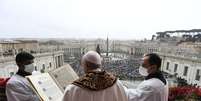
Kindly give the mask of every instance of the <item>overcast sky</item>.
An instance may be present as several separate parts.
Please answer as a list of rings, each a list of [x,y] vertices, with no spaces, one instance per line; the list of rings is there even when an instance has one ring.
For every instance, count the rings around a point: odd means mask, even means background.
[[[33,38],[106,38],[108,34],[109,38],[120,39],[136,39],[151,38],[152,34],[159,31],[174,30],[181,30],[196,29],[201,28],[201,5],[201,0],[0,0],[0,38],[14,38],[18,37]]]

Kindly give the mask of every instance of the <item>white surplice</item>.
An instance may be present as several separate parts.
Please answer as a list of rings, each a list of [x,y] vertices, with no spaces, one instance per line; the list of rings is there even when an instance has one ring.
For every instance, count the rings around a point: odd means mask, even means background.
[[[11,77],[9,81],[7,83],[6,87],[6,91],[7,101],[40,101],[38,97],[32,89],[30,84],[27,79],[17,74],[15,74],[15,75]]]
[[[152,79],[145,80],[141,83],[140,83],[136,89],[126,89],[126,90],[128,97],[129,101],[168,101],[168,83],[166,83],[166,85],[160,80],[156,78],[152,78]]]

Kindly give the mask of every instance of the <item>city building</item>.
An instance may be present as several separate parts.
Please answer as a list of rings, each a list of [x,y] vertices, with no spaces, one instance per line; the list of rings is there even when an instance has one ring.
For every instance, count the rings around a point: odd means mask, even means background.
[[[55,50],[49,50],[46,45],[46,50],[48,51],[41,51],[38,41],[34,40],[4,40],[0,42],[1,55],[0,58],[0,77],[9,77],[14,74],[15,74],[18,69],[18,68],[15,61],[15,57],[17,54],[18,53],[22,51],[26,51],[29,52],[34,55],[35,59],[34,60],[35,70],[43,72],[47,72],[53,69],[58,68],[64,65],[64,58],[63,51]]]

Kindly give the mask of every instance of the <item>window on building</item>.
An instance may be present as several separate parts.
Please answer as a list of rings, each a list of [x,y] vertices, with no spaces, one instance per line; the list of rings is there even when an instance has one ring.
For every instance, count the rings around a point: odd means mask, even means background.
[[[44,65],[43,63],[42,68],[45,69],[45,64]]]
[[[167,62],[166,66],[166,70],[169,70],[169,62]]]
[[[200,79],[200,69],[197,69],[195,80],[199,81]]]
[[[55,58],[56,68],[58,68],[58,60],[56,56]]]
[[[61,65],[61,58],[60,57],[62,56],[58,56],[58,67],[62,66]]]
[[[37,66],[35,66],[35,71],[37,71]]]
[[[40,69],[41,73],[43,73],[45,72],[45,64],[43,64],[42,67],[41,71]]]
[[[188,70],[188,66],[185,66],[184,69],[183,76],[187,76]]]
[[[177,71],[178,64],[175,64],[174,67],[174,72],[178,72]]]
[[[51,61],[49,64],[50,69],[52,66]]]

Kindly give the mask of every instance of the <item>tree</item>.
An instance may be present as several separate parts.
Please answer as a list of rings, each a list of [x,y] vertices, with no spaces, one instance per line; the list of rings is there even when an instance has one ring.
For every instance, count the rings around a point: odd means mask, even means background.
[[[183,41],[193,41],[192,35],[185,34],[183,36],[182,34],[182,38],[185,40]]]
[[[154,40],[156,36],[154,35],[152,35],[152,40],[151,38],[152,42]]]
[[[201,42],[201,34],[200,33],[193,36],[194,41]]]
[[[170,38],[170,35],[165,32],[157,32],[156,35],[157,33],[156,39],[169,38]]]

